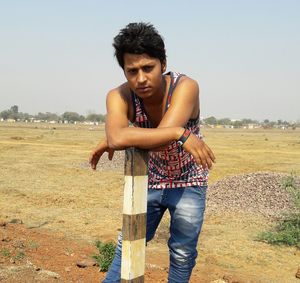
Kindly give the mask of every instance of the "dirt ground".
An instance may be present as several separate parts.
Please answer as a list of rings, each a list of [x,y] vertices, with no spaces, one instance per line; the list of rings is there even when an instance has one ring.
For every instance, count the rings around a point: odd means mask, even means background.
[[[94,240],[108,241],[116,239],[121,227],[123,183],[123,172],[119,165],[111,165],[94,172],[89,169],[86,161],[90,151],[103,134],[103,128],[68,126],[60,127],[17,125],[0,125],[0,132],[0,278],[0,282],[99,282],[106,275],[98,271],[98,266],[78,267],[77,262],[88,261],[96,251]],[[248,215],[242,211],[238,213],[215,213],[207,214],[198,246],[199,256],[190,281],[196,283],[224,282],[287,283],[300,282],[295,276],[300,264],[300,251],[295,248],[272,246],[255,240],[256,235],[272,226],[270,220],[257,215]],[[231,174],[263,170],[282,172],[300,171],[300,131],[292,132],[267,131],[263,132],[207,130],[205,134],[220,161],[216,165],[211,176],[212,182],[229,175],[230,170]],[[147,247],[145,282],[167,282],[168,260],[168,252],[166,244],[168,237],[168,216],[166,215],[159,228],[156,237]],[[231,150],[234,143],[235,151]]]
[[[300,282],[295,276],[299,263],[300,251],[292,248],[272,247],[266,244],[253,241],[254,231],[267,224],[249,218],[246,222],[244,217],[236,218],[232,221],[233,215],[225,217],[224,216],[207,216],[206,227],[202,234],[199,249],[199,258],[190,282],[196,283],[221,282],[254,282]],[[93,265],[89,260],[97,251],[94,245],[82,240],[74,239],[62,232],[56,232],[43,228],[28,227],[15,218],[12,223],[2,222],[0,229],[1,250],[0,261],[0,282],[100,282],[106,274],[98,271],[98,267]],[[150,243],[147,249],[145,282],[167,282],[168,260],[168,253],[165,243],[167,236],[164,229],[160,229],[153,243]],[[88,267],[82,268],[78,267],[77,263],[87,262]],[[238,229],[243,230],[238,237],[235,233]],[[2,251],[9,251],[9,255]]]

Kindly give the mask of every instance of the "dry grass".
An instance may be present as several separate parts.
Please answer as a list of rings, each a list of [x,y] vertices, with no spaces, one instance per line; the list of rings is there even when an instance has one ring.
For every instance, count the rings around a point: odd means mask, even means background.
[[[109,229],[111,221],[120,220],[122,202],[123,178],[122,168],[115,170],[103,170],[95,172],[89,169],[87,162],[90,153],[96,144],[104,135],[104,126],[93,126],[34,124],[8,124],[0,123],[0,165],[1,169],[0,184],[0,199],[1,217],[20,218],[31,225],[37,225],[41,222],[49,221],[48,226],[55,228],[58,222],[66,230],[81,234],[83,231],[73,224],[80,222],[85,224],[84,235],[96,236],[94,232],[98,225],[108,224],[106,232],[101,234],[115,234],[113,230]],[[261,171],[293,172],[300,173],[300,131],[204,129],[203,131],[207,142],[214,151],[218,161],[211,172],[210,183],[229,175],[234,175],[246,172]],[[102,216],[109,214],[113,208],[117,212],[111,215],[112,220]]]
[[[259,171],[263,171],[284,172],[289,173],[292,171],[299,175],[300,173],[300,130],[286,130],[270,129],[266,130],[260,129],[247,130],[243,129],[204,129],[203,132],[206,137],[206,141],[214,151],[217,158],[217,162],[214,169],[211,172],[210,181],[213,182],[226,176]]]
[[[43,225],[48,229],[60,231],[74,238],[92,241],[96,239],[106,240],[115,238],[121,225],[123,181],[123,168],[116,169],[93,171],[88,167],[87,161],[91,151],[104,134],[104,126],[51,125],[47,124],[10,124],[0,123],[0,219],[21,218],[28,227]],[[270,224],[263,219],[254,219],[244,215],[214,215],[206,220],[201,238],[200,251],[203,255],[198,262],[205,263],[205,272],[209,272],[209,268],[214,266],[238,274],[265,274],[264,278],[274,278],[274,282],[295,282],[291,279],[275,281],[277,277],[283,274],[283,269],[294,278],[292,273],[300,261],[299,253],[290,248],[272,247],[253,241],[254,235]],[[214,151],[218,161],[211,172],[210,183],[226,176],[257,171],[294,172],[300,175],[300,130],[249,130],[203,129],[206,141]],[[150,252],[159,250],[163,258],[168,258],[165,243],[155,241],[147,248]],[[163,221],[159,234],[164,239],[164,233],[167,229],[167,221]],[[198,267],[199,272],[204,268]]]
[[[58,228],[68,232],[72,235],[93,238],[100,236],[110,235],[116,232],[112,230],[101,231],[105,225],[110,226],[109,223],[120,218],[122,202],[118,201],[121,199],[123,179],[122,170],[116,172],[108,171],[95,172],[89,169],[87,162],[90,152],[103,134],[103,126],[90,131],[89,127],[61,126],[54,129],[48,125],[39,125],[37,129],[24,125],[16,124],[8,127],[1,125],[0,130],[0,165],[1,169],[0,184],[0,217],[15,218],[20,218],[31,227],[48,221],[47,227],[54,229]],[[111,213],[112,208],[118,211],[109,218],[103,216]]]

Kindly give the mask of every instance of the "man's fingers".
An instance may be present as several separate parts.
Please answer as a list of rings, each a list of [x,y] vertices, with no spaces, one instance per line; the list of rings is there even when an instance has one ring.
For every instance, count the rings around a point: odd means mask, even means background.
[[[214,156],[213,154],[211,155],[212,152],[209,150],[207,151],[205,151],[205,155],[206,161],[207,164],[209,169],[211,169],[213,164],[213,162],[215,162]]]
[[[109,160],[112,160],[114,154],[114,150],[110,149],[108,152],[108,156]]]
[[[213,153],[211,152],[213,151],[209,151],[208,153],[209,155],[211,160],[215,163],[216,161],[216,159]]]
[[[93,163],[92,162],[93,156],[93,152],[91,155],[90,153],[89,160],[89,164]]]
[[[212,167],[212,163],[213,161],[210,156],[208,151],[204,148],[203,150],[198,150],[199,158],[200,158],[202,167],[205,168],[211,169]]]
[[[199,155],[197,151],[195,150],[190,150],[190,154],[192,155],[194,159],[197,164],[197,165],[201,165],[201,160]]]
[[[184,146],[184,149],[188,151],[193,157],[198,166],[202,166],[205,169],[211,169],[213,165],[213,162],[215,162],[215,157],[213,153],[210,148],[206,145],[204,141],[196,137],[197,136],[190,135],[190,139],[188,139]]]
[[[209,170],[212,166],[212,161],[209,156],[208,154],[203,153],[203,157],[201,158],[202,160],[202,164],[203,168],[208,168]]]
[[[207,159],[207,164],[209,169],[213,168],[212,167],[212,161],[209,157],[209,159]]]
[[[215,158],[216,160],[215,156],[210,148],[205,144],[206,149],[209,156],[212,161],[215,162]]]
[[[215,162],[215,157],[211,149],[207,146],[205,142],[201,140],[202,144],[202,145],[199,149],[199,153],[201,157],[202,162],[202,166],[205,168],[211,169],[213,164],[211,163]]]
[[[100,158],[100,156],[98,154],[94,153],[93,153],[90,158],[89,162],[91,166],[91,168],[95,170],[97,165]]]
[[[201,164],[203,169],[209,169],[208,165],[204,160]]]

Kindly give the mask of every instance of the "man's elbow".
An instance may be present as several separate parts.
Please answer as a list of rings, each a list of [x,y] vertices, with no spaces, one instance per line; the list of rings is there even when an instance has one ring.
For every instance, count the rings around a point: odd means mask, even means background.
[[[124,149],[124,145],[121,139],[117,137],[115,137],[111,136],[107,138],[108,146],[110,148],[114,150],[119,150]]]

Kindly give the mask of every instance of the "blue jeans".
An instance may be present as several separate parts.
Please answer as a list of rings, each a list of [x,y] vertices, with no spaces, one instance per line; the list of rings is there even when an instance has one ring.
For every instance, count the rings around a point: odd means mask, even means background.
[[[168,283],[184,283],[189,281],[195,262],[197,255],[197,244],[202,225],[205,208],[206,190],[206,186],[200,187],[195,187],[168,189],[148,189],[147,219],[146,240],[147,242],[152,239],[165,211],[168,209],[171,217],[170,222],[170,236],[168,243],[170,257],[170,261]],[[104,280],[103,283],[113,283],[120,282],[121,262],[122,238],[121,233],[119,236],[114,259]]]

